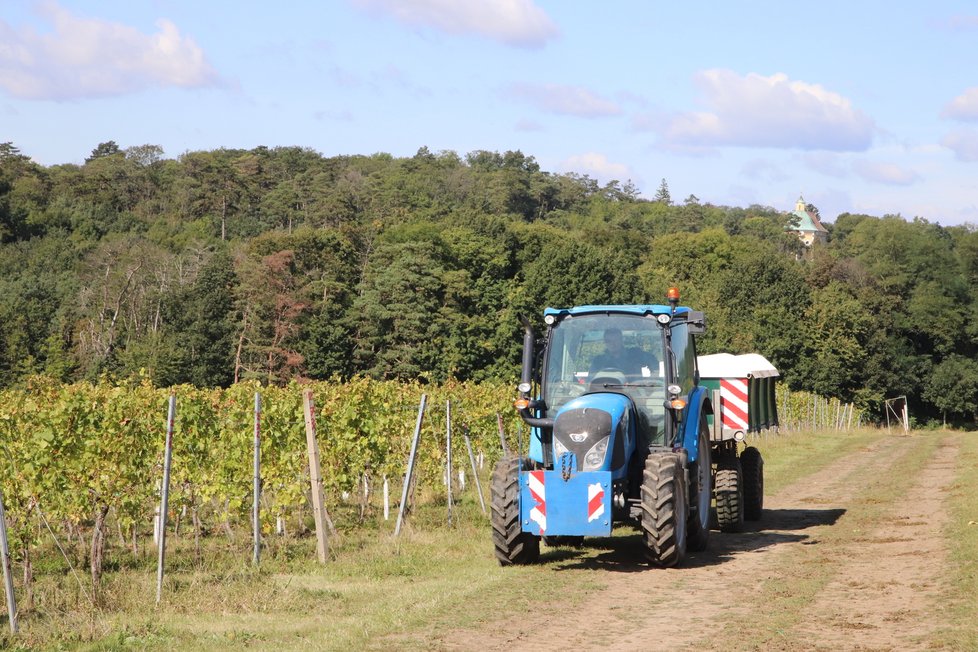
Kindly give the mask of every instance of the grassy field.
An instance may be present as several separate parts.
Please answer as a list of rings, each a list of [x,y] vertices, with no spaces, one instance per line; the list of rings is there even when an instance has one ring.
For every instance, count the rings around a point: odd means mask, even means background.
[[[552,548],[536,566],[500,569],[493,558],[488,524],[470,487],[456,508],[453,526],[446,525],[445,505],[434,495],[427,495],[398,540],[392,537],[393,523],[371,514],[363,525],[344,530],[331,541],[331,561],[325,566],[316,565],[313,537],[271,537],[260,568],[250,565],[249,540],[242,529],[233,543],[221,532],[206,537],[202,565],[194,562],[191,536],[172,537],[164,600],[155,606],[155,556],[149,548],[137,559],[112,536],[100,607],[92,606],[88,576],[80,568],[73,571],[48,540],[36,568],[35,608],[21,616],[21,635],[10,637],[3,617],[0,647],[15,649],[110,650],[147,649],[205,650],[220,647],[235,649],[427,649],[422,642],[456,629],[474,628],[553,603],[571,609],[602,588],[606,576],[583,563],[568,571],[556,572],[571,552]],[[960,442],[960,466],[949,499],[953,516],[946,532],[952,557],[946,596],[947,611],[936,646],[948,649],[978,649],[973,623],[978,621],[978,499],[978,435],[928,432],[913,436],[913,452],[898,459],[893,476],[876,479],[872,491],[882,500],[900,489],[900,479],[914,473],[914,459],[950,435]],[[795,434],[760,438],[757,442],[764,452],[767,492],[771,494],[849,453],[888,435],[884,431],[866,430],[848,434]],[[833,573],[832,560],[802,566],[788,591],[777,578],[759,582],[759,600],[774,605],[747,627],[730,626],[724,634],[744,647],[769,645],[804,614],[805,605]],[[868,529],[877,517],[871,500],[849,506],[849,522]],[[337,523],[356,522],[356,508],[333,507]],[[625,554],[632,552],[635,534],[626,528],[616,532]],[[589,552],[572,552],[577,556],[607,552],[608,544]],[[821,536],[847,536],[829,531]]]

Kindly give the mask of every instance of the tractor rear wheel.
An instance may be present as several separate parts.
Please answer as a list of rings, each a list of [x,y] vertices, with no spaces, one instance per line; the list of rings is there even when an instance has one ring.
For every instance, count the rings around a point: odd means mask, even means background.
[[[722,532],[738,532],[742,530],[744,519],[744,509],[742,473],[740,460],[732,454],[723,456],[718,462],[717,468],[715,493],[716,503],[717,525]]]
[[[530,469],[531,460],[510,455],[498,461],[492,473],[490,486],[492,535],[496,558],[500,565],[528,564],[536,561],[539,555],[539,537],[522,531],[520,520],[520,496],[519,477],[520,469]]]
[[[710,518],[710,510],[713,497],[711,451],[706,418],[702,414],[699,431],[698,458],[696,462],[692,464],[690,471],[690,479],[693,485],[691,494],[692,508],[689,515],[688,524],[687,548],[692,551],[704,551],[708,545]]]
[[[740,459],[743,475],[744,515],[747,520],[755,521],[761,519],[763,510],[764,489],[763,468],[763,459],[759,450],[755,447],[748,446],[741,454]]]
[[[647,457],[641,489],[641,525],[646,546],[646,554],[650,563],[663,567],[674,567],[685,557],[687,545],[687,511],[684,473],[679,456],[672,453],[652,453]]]

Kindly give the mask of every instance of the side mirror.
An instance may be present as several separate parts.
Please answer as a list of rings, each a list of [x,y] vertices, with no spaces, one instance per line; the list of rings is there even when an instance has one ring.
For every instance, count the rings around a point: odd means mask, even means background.
[[[702,312],[689,311],[687,314],[688,333],[695,335],[701,335],[706,333],[706,321],[705,314]]]

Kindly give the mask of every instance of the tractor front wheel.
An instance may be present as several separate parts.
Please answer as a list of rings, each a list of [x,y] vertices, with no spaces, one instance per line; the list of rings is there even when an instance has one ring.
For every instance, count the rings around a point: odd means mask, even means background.
[[[490,486],[492,535],[496,558],[501,566],[533,563],[539,556],[539,537],[522,531],[520,520],[520,498],[519,475],[521,469],[530,469],[530,460],[508,455],[497,463],[492,473]]]
[[[641,489],[641,525],[646,546],[646,554],[650,563],[663,567],[674,567],[685,557],[687,545],[687,511],[684,472],[679,456],[672,453],[652,453],[647,457]]]
[[[763,459],[759,450],[755,447],[749,446],[741,453],[740,458],[743,474],[744,515],[747,520],[755,521],[761,519],[763,508],[764,490],[763,467]]]
[[[708,543],[710,520],[710,510],[713,497],[711,455],[711,451],[706,418],[702,415],[699,431],[698,444],[699,448],[697,461],[691,465],[690,477],[693,484],[691,496],[695,510],[691,509],[688,522],[688,549],[692,551],[702,551],[706,549]]]

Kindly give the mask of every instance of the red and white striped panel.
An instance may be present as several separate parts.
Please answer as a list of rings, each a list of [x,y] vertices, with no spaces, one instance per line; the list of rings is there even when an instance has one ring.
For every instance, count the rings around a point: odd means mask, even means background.
[[[604,515],[604,506],[603,502],[604,496],[604,491],[600,483],[588,484],[588,517],[587,519],[589,523]]]
[[[748,431],[748,379],[720,379],[722,425],[725,428]]]
[[[538,525],[540,530],[539,534],[542,535],[546,532],[546,505],[545,482],[545,473],[541,470],[536,471],[531,471],[528,475],[528,484],[531,495],[536,504],[532,508],[530,514],[530,519]]]

